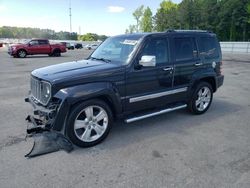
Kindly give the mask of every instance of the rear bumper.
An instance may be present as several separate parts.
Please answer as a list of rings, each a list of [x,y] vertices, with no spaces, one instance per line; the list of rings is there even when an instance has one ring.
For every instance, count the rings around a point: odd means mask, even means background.
[[[217,88],[218,88],[223,85],[224,81],[224,75],[219,75],[221,76],[217,76],[216,79],[216,84]]]

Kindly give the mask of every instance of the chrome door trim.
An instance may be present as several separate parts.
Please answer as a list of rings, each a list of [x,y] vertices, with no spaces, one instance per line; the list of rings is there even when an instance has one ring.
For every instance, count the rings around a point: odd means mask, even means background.
[[[188,87],[182,87],[184,88],[180,88],[168,91],[157,93],[146,95],[141,96],[137,97],[130,98],[129,101],[131,103],[137,102],[150,99],[158,98],[164,96],[170,95],[178,93],[185,92],[187,91]]]

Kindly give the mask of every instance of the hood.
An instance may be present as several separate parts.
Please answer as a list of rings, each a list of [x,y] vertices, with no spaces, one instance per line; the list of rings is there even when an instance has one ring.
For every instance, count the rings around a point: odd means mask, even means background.
[[[10,47],[20,47],[21,46],[22,47],[27,45],[22,43],[17,43],[15,44],[11,44]]]
[[[115,64],[107,63],[101,61],[91,60],[82,60],[80,61],[76,61],[58,64],[34,70],[31,74],[36,77],[41,79],[46,80],[52,83],[60,82],[77,79],[78,80],[82,80],[83,78],[98,77],[112,74],[115,70],[119,69],[120,66]]]

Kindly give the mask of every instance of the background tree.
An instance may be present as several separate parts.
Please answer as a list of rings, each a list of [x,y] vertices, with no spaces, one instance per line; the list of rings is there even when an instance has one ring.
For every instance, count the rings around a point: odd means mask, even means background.
[[[153,17],[153,23],[155,31],[164,31],[168,29],[200,29],[207,30],[215,32],[221,41],[250,41],[250,0],[182,0],[182,2],[178,4],[173,3],[171,0],[165,0],[161,2],[161,3],[156,13]],[[143,26],[142,21],[143,19],[139,18],[137,23],[141,22],[141,26]],[[142,17],[144,18],[145,11]],[[143,32],[146,29],[142,28]],[[127,32],[129,32],[128,28]]]
[[[141,28],[143,32],[152,32],[153,27],[152,16],[152,12],[150,8],[148,7],[147,7],[144,12],[141,22]]]
[[[128,34],[134,33],[137,32],[137,26],[135,25],[129,25],[128,29],[126,29],[125,33]]]
[[[142,5],[136,9],[133,13],[133,15],[136,21],[136,32],[139,32],[140,28],[139,28],[141,24],[141,19],[143,15],[144,11],[144,6]]]
[[[181,26],[180,25],[177,19],[177,11],[178,5],[174,3],[169,0],[168,1],[164,1],[160,4],[160,8],[157,11],[155,17],[154,15],[154,20],[155,30],[158,31],[164,31],[170,28],[173,29],[177,29]]]

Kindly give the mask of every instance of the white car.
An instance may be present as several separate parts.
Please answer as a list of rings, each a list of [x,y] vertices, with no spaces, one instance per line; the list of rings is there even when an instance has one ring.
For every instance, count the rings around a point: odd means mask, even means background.
[[[96,44],[89,44],[85,46],[86,49],[91,50],[95,49],[100,45]]]

